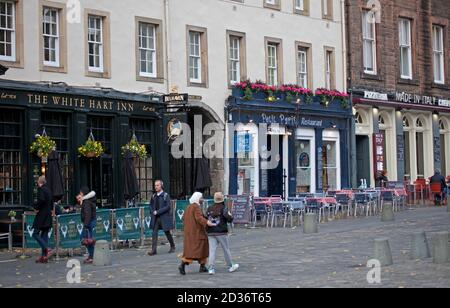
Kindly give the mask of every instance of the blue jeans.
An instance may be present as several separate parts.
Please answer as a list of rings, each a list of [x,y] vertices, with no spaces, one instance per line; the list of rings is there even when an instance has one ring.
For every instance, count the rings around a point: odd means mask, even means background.
[[[96,219],[95,219],[91,221],[89,225],[84,227],[81,240],[82,239],[92,239],[93,237],[93,230],[95,229],[96,225]],[[94,254],[95,245],[88,245],[87,248],[89,254],[89,258],[93,260]]]
[[[44,229],[40,230],[35,230],[32,237],[35,239],[41,248],[42,250],[41,256],[44,257],[46,256],[46,252],[48,248],[48,243],[49,239],[48,234],[50,230],[51,229]]]

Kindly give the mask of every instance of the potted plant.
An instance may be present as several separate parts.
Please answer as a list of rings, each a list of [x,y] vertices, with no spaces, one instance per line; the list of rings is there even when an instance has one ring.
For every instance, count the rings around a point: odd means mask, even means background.
[[[16,212],[11,210],[8,214],[8,218],[9,216],[11,220],[11,222],[16,222],[16,218],[17,214]]]
[[[141,159],[145,159],[147,156],[147,150],[145,145],[138,142],[136,137],[134,135],[133,137],[129,143],[128,143],[122,147],[122,155],[125,155],[126,152],[129,151],[135,156]]]
[[[44,133],[43,135],[37,134],[35,136],[36,140],[31,144],[30,149],[30,153],[34,153],[40,158],[44,161],[46,161],[51,152],[55,150],[56,149],[56,145],[55,141],[54,141]]]
[[[84,145],[80,146],[78,149],[79,154],[87,158],[97,158],[101,156],[104,152],[104,150],[103,146],[101,142],[95,141],[93,137],[90,136]]]

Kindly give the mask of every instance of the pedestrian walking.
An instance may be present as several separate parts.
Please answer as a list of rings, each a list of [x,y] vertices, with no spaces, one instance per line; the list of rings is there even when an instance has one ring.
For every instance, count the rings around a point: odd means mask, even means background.
[[[81,220],[84,226],[81,238],[82,244],[84,246],[86,246],[88,253],[88,258],[84,262],[84,264],[92,264],[93,262],[95,247],[95,240],[93,237],[93,232],[96,226],[97,221],[96,214],[96,195],[95,191],[90,191],[88,187],[84,187],[80,189],[80,193],[77,199],[80,203],[81,209]]]
[[[155,189],[156,193],[154,194],[150,204],[150,208],[152,215],[151,223],[152,235],[152,250],[148,254],[149,256],[153,256],[157,254],[157,250],[158,236],[159,230],[163,230],[170,244],[170,248],[169,253],[174,253],[176,249],[174,241],[171,232],[174,228],[172,212],[171,200],[169,194],[164,191],[164,183],[160,180],[155,181]]]
[[[186,275],[185,266],[191,264],[196,260],[200,265],[200,273],[207,273],[208,271],[206,265],[209,254],[209,250],[208,239],[206,231],[206,227],[208,226],[212,227],[216,225],[204,217],[201,210],[201,206],[203,202],[203,196],[200,192],[195,192],[189,201],[190,205],[186,209],[183,217],[184,225],[184,250],[179,270],[181,275]]]
[[[209,265],[208,270],[210,275],[214,275],[215,271],[216,251],[219,244],[222,248],[229,273],[235,272],[239,268],[239,264],[233,264],[229,244],[228,224],[233,222],[233,218],[225,204],[224,195],[220,192],[214,194],[214,204],[207,209],[207,214],[208,220],[217,225],[212,227],[207,227],[208,240],[209,244]]]
[[[41,248],[42,252],[40,257],[36,261],[36,263],[48,263],[48,260],[52,253],[52,252],[48,247],[49,233],[52,228],[53,219],[52,218],[53,200],[51,192],[46,184],[46,180],[45,176],[40,176],[37,182],[38,187],[37,194],[37,201],[34,203],[33,207],[37,213],[33,223],[33,237],[37,242]]]

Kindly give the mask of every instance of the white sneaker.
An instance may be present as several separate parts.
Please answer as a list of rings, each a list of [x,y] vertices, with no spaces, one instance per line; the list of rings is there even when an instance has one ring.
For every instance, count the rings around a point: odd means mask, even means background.
[[[214,275],[215,273],[215,269],[214,268],[210,268],[208,271],[209,276],[210,275]]]
[[[234,264],[229,268],[229,272],[232,273],[238,270],[239,266],[239,264]]]

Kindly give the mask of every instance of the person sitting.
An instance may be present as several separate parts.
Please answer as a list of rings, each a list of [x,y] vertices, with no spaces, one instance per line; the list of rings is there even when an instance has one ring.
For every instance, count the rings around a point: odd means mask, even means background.
[[[445,192],[447,188],[446,180],[444,176],[442,176],[440,171],[441,170],[437,169],[434,176],[430,178],[430,184],[434,184],[438,183],[441,184],[441,193],[440,197],[437,193],[435,196],[435,203],[438,204],[442,205],[443,200],[445,200]]]
[[[388,174],[389,173],[385,170],[382,170],[379,175],[376,179],[376,187],[380,187],[383,188],[385,187],[387,182],[389,181],[387,176]]]

